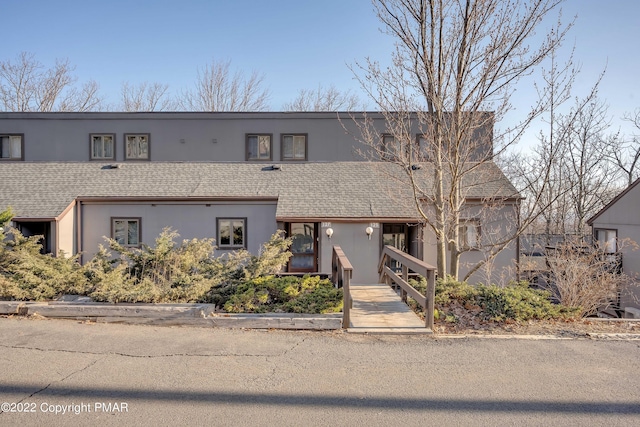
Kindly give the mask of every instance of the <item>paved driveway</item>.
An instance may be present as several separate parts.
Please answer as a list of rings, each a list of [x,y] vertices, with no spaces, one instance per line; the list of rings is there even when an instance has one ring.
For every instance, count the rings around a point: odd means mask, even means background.
[[[71,321],[14,319],[0,318],[0,401],[10,404],[0,416],[0,425],[274,425],[282,426],[323,425],[385,426],[406,425],[640,425],[640,341],[473,339],[441,339],[422,336],[366,336],[341,333],[261,331],[89,324]]]

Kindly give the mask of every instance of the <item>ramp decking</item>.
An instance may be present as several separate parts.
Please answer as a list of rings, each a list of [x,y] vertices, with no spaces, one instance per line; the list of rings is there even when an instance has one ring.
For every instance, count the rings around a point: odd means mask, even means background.
[[[396,292],[389,286],[385,284],[355,284],[351,283],[350,290],[353,302],[350,314],[351,322],[346,331],[350,333],[399,334],[431,334],[432,330],[425,327],[425,322],[404,303]]]

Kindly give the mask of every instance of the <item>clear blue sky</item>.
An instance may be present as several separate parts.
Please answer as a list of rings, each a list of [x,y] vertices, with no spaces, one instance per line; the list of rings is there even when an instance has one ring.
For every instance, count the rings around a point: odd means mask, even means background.
[[[0,15],[5,23],[0,45],[0,60],[12,59],[22,51],[34,53],[37,59],[48,66],[58,58],[68,58],[76,67],[75,72],[80,81],[96,79],[108,101],[114,104],[118,102],[121,82],[135,83],[146,81],[168,83],[172,92],[177,93],[193,84],[198,69],[215,58],[232,61],[232,67],[248,73],[253,70],[264,73],[271,93],[271,110],[280,110],[285,102],[291,101],[300,89],[312,89],[318,86],[334,84],[338,89],[359,92],[359,87],[347,65],[369,56],[384,61],[388,60],[393,41],[381,32],[370,2],[366,0],[108,0],[0,0]],[[637,77],[640,66],[637,44],[640,39],[640,2],[636,0],[567,0],[563,7],[565,20],[577,15],[577,21],[566,42],[576,46],[575,59],[582,64],[582,72],[574,94],[582,95],[606,66],[607,71],[599,93],[610,104],[610,112],[616,119],[640,106],[640,92]],[[516,107],[524,112],[533,95],[530,84],[524,84],[513,100]]]

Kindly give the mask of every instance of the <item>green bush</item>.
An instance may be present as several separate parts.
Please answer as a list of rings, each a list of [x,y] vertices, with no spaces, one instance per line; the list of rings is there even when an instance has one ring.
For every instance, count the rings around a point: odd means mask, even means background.
[[[328,279],[321,280],[318,276],[307,276],[301,278],[292,276],[278,277],[270,276],[258,277],[240,284],[225,304],[224,309],[229,312],[239,313],[250,312],[256,313],[273,312],[308,313],[325,313],[340,312],[342,308],[342,289],[336,289]]]
[[[47,254],[41,254],[42,246],[39,242],[43,236],[35,236],[25,237],[16,229],[10,228],[7,234],[12,238],[0,240],[0,299],[11,300],[33,300],[37,301],[54,299],[66,293],[85,294],[90,287],[82,268],[77,261],[77,257],[66,258],[63,253],[57,257]]]
[[[549,319],[571,317],[578,315],[576,309],[553,303],[549,292],[530,288],[527,282],[516,283],[503,287],[479,284],[475,287],[467,283],[453,280],[448,277],[436,281],[434,303],[437,313],[437,318],[443,319],[448,322],[457,322],[459,312],[453,312],[461,307],[471,312],[475,312],[483,320],[501,321],[510,320],[525,321],[535,319]],[[416,280],[410,279],[410,284],[422,293],[426,292],[426,281],[423,277]],[[414,301],[415,310],[421,310]]]
[[[255,256],[245,250],[235,251],[218,257],[214,257],[215,245],[213,239],[201,239],[183,240],[179,245],[175,241],[178,236],[177,232],[167,228],[157,238],[154,246],[143,245],[139,249],[122,246],[112,239],[108,239],[110,249],[120,255],[118,259],[113,260],[111,254],[103,248],[87,265],[87,274],[95,287],[89,296],[98,301],[121,302],[147,302],[151,303],[166,302],[208,302],[222,306],[242,281],[254,278],[256,275],[278,271],[285,265],[291,255],[288,251],[291,239],[285,239],[281,230],[274,234],[268,242],[264,244],[259,255]]]
[[[479,285],[477,288],[476,303],[483,308],[484,317],[491,320],[503,321],[508,319],[524,321],[534,319],[550,319],[571,316],[575,311],[558,304],[551,303],[551,294],[546,291],[532,289],[525,281],[505,287]]]
[[[166,228],[157,238],[154,246],[143,245],[139,248],[125,247],[108,238],[109,250],[116,253],[116,259],[108,250],[101,246],[99,252],[82,267],[76,257],[68,258],[41,254],[40,236],[24,237],[18,230],[8,229],[8,238],[0,231],[0,299],[17,300],[43,300],[54,299],[65,293],[87,295],[97,301],[120,302],[209,302],[222,306],[235,291],[238,284],[264,274],[272,274],[280,270],[286,263],[291,255],[288,249],[292,239],[285,239],[283,231],[278,231],[261,249],[260,254],[256,256],[244,250],[228,253],[218,257],[214,256],[215,247],[213,239],[193,239],[175,243],[178,233]]]

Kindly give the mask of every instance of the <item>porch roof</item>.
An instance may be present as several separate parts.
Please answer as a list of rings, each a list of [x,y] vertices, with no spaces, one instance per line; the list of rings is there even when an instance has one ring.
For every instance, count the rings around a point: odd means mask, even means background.
[[[277,218],[376,219],[417,219],[418,215],[406,185],[407,175],[399,166],[390,163],[358,162],[257,163],[243,162],[214,163],[210,162],[134,162],[112,163],[81,162],[7,162],[0,165],[0,210],[12,205],[17,218],[56,218],[78,197],[102,197],[112,199],[121,198],[147,200],[155,198],[198,199],[214,198],[277,199]],[[470,172],[465,179],[465,196],[469,198],[518,198],[517,192],[497,166],[487,163]],[[415,173],[425,196],[432,194],[432,165],[424,164]]]

